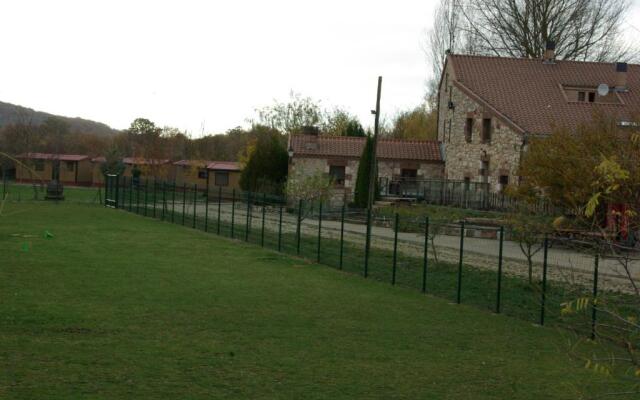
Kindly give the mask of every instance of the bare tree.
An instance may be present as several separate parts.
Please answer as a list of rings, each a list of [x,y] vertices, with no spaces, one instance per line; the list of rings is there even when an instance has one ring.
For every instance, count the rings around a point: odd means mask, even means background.
[[[459,10],[469,23],[465,26],[477,39],[477,49],[480,53],[500,56],[542,58],[547,41],[554,41],[556,45],[556,55],[559,59],[605,61],[629,61],[634,55],[630,48],[620,41],[620,26],[629,8],[629,2],[625,0],[474,0],[469,4],[474,13],[469,15],[465,9]]]
[[[638,55],[637,49],[621,40],[620,27],[630,7],[629,0],[469,0],[464,3],[460,0],[442,0],[434,15],[434,24],[428,35],[427,51],[432,70],[432,79],[429,90],[432,97],[438,91],[436,86],[439,81],[447,52],[462,54],[476,54],[513,57],[542,58],[548,41],[555,42],[557,59],[589,61],[634,61]]]
[[[432,70],[432,78],[429,82],[429,105],[433,106],[438,85],[446,57],[448,53],[458,53],[473,54],[475,51],[475,42],[471,27],[466,26],[469,20],[468,17],[473,16],[473,10],[468,8],[461,0],[442,0],[434,12],[433,21],[433,25],[427,34],[426,47],[425,51]]]

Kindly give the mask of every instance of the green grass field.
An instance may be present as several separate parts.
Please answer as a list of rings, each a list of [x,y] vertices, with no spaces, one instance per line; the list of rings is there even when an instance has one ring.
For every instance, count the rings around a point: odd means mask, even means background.
[[[440,299],[268,251],[258,247],[167,223],[93,205],[26,201],[6,204],[0,222],[0,398],[107,398],[196,398],[333,399],[337,398],[472,399],[576,399],[583,393],[591,394],[617,390],[619,382],[587,369],[567,355],[568,334]]]

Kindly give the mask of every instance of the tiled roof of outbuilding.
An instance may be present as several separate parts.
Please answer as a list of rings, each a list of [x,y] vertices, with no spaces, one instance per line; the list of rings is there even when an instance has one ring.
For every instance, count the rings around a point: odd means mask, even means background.
[[[241,170],[240,163],[236,162],[226,161],[212,161],[214,162],[210,162],[207,166],[207,169],[211,170],[234,171],[239,171]]]
[[[366,138],[362,137],[350,137],[303,135],[293,135],[290,143],[294,153],[294,157],[331,157],[360,158],[364,149]],[[380,138],[378,142],[377,159],[404,160],[412,160],[436,162],[442,161],[439,145],[438,141],[389,139]]]
[[[89,158],[89,156],[85,155],[61,154],[37,153],[25,153],[18,156],[16,158],[27,159],[37,159],[50,160],[71,161],[81,161]]]

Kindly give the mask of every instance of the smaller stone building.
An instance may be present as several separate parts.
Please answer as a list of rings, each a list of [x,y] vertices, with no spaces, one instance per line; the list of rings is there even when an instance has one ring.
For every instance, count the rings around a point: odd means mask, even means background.
[[[291,135],[289,144],[290,158],[289,173],[300,171],[306,174],[312,174],[321,171],[333,177],[335,185],[333,199],[333,203],[349,202],[353,199],[359,163],[366,143],[366,137],[346,137],[307,135]],[[402,180],[413,180],[442,179],[444,165],[438,141],[389,139],[379,138],[377,148],[378,176],[383,194],[393,192],[393,188],[388,187],[394,182]]]
[[[16,180],[19,182],[47,182],[54,179],[58,179],[61,183],[69,185],[90,186],[92,183],[93,165],[87,155],[58,154],[38,153],[26,153],[15,157],[25,165],[17,164],[16,169]]]

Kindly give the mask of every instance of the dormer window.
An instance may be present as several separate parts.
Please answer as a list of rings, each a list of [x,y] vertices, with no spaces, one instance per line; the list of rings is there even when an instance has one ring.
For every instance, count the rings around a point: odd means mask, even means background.
[[[567,101],[571,103],[587,103],[610,104],[624,104],[616,92],[612,90],[605,96],[601,96],[598,92],[596,87],[577,87],[565,85],[562,87],[563,93]]]

